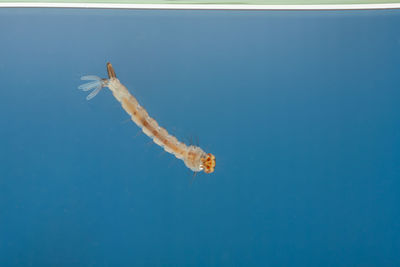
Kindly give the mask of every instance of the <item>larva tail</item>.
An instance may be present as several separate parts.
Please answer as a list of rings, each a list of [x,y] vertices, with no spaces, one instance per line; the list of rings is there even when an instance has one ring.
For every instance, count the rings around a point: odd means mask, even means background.
[[[114,78],[116,78],[116,75],[114,70],[110,62],[107,62],[107,70],[109,79]]]
[[[83,91],[89,91],[93,89],[95,89],[85,98],[88,100],[89,100],[96,96],[102,88],[103,86],[104,88],[104,84],[102,79],[96,76],[92,75],[87,75],[89,76],[83,76],[82,75],[81,80],[90,80],[93,82],[89,82],[81,85],[77,88]]]

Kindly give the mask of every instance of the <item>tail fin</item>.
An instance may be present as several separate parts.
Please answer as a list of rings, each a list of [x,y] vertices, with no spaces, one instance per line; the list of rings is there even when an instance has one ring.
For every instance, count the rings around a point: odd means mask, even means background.
[[[96,76],[92,75],[87,75],[89,76],[83,76],[82,75],[81,80],[86,80],[93,81],[81,85],[77,88],[83,91],[89,91],[93,89],[95,89],[85,98],[88,100],[89,100],[96,96],[102,88],[104,85],[102,79]]]
[[[109,62],[107,62],[107,70],[109,79],[114,78],[116,78],[116,75],[111,63]]]
[[[89,91],[93,89],[93,90],[85,99],[89,100],[96,96],[103,87],[106,86],[108,80],[106,79],[101,79],[100,77],[93,75],[87,75],[89,76],[85,76],[81,77],[81,80],[86,80],[93,81],[80,85],[78,88],[83,91]],[[116,75],[114,70],[110,62],[108,62],[107,65],[107,71],[109,79],[116,78]]]

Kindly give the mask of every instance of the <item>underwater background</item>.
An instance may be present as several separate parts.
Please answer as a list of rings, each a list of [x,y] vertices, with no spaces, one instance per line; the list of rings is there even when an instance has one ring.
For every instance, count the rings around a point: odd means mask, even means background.
[[[0,216],[0,266],[374,266],[400,266],[400,231],[400,14],[398,10],[363,11],[245,11],[27,9],[0,9]],[[202,148],[216,156],[216,168],[213,174],[198,174],[192,183],[192,173],[178,160],[150,141],[128,117],[108,89],[104,89],[92,100],[86,101],[86,93],[77,89],[84,74],[106,77],[106,61],[112,62],[119,79],[158,122],[177,138],[186,142],[198,139]]]

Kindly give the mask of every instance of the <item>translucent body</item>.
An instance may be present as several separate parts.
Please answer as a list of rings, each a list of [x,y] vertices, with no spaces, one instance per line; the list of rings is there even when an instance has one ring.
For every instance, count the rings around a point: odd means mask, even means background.
[[[200,147],[194,146],[189,146],[179,141],[173,136],[168,133],[164,128],[160,127],[156,121],[148,115],[147,111],[142,107],[139,104],[135,97],[131,95],[125,86],[117,79],[113,68],[108,62],[107,67],[109,79],[101,79],[96,76],[86,76],[82,77],[82,80],[95,80],[78,87],[84,91],[95,89],[87,98],[88,100],[94,97],[99,92],[102,87],[108,87],[111,91],[116,99],[120,102],[123,108],[131,117],[132,121],[138,125],[146,135],[153,139],[156,144],[162,147],[166,151],[174,155],[179,159],[183,160],[186,166],[194,172],[198,172],[204,170],[206,173],[210,173],[214,171],[215,163],[215,157],[210,154],[206,154]]]

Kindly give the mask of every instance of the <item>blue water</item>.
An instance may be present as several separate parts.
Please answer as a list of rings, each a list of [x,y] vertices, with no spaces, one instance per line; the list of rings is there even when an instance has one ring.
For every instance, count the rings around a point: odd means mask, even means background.
[[[400,11],[282,12],[86,10],[28,9],[0,9],[0,258],[1,266],[330,266],[400,266],[400,233]],[[183,163],[160,149],[134,125],[108,90],[103,90],[91,101],[84,100],[87,94],[77,89],[82,75],[92,74],[106,77],[106,61],[112,62],[119,78],[158,122],[181,140],[198,139],[203,149],[216,155],[217,164],[215,173],[198,175],[191,185],[192,174]]]

